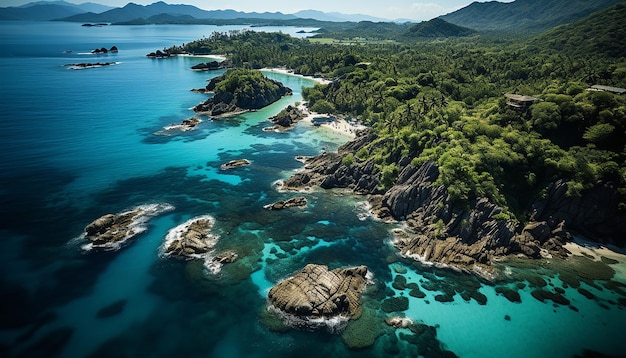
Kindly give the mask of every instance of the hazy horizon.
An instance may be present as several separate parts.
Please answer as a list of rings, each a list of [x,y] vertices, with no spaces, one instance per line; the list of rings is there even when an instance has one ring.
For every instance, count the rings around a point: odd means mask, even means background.
[[[298,0],[279,0],[267,3],[250,0],[224,3],[208,3],[204,0],[187,0],[183,2],[176,0],[164,1],[169,4],[183,4],[192,5],[205,10],[220,10],[229,9],[247,12],[281,12],[287,14],[291,14],[304,10],[316,10],[326,12],[337,12],[345,14],[360,14],[393,20],[398,19],[426,20],[455,11],[470,4],[474,0],[432,0],[423,2],[406,0],[370,1],[347,0],[342,2],[329,0],[319,0],[314,3]],[[76,4],[91,2],[114,7],[122,7],[131,2],[142,5],[150,5],[158,0],[108,0],[98,1],[64,0]],[[29,0],[4,0],[2,7],[19,6],[35,1]],[[498,0],[502,2],[510,2],[513,0]]]

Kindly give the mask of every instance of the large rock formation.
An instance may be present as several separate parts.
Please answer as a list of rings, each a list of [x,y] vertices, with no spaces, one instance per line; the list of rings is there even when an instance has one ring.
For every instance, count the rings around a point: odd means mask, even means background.
[[[212,116],[218,116],[226,114],[259,109],[277,101],[283,96],[292,94],[291,90],[278,81],[272,80],[260,74],[250,74],[251,70],[246,70],[238,69],[236,70],[231,70],[218,77],[211,79],[206,87],[206,92],[215,92],[214,96],[194,107],[195,112],[208,114]],[[228,81],[227,85],[223,86],[218,85],[223,81]]]
[[[435,184],[440,172],[435,162],[426,162],[419,166],[411,165],[411,158],[402,158],[394,155],[395,164],[402,168],[393,186],[385,192],[381,192],[380,173],[372,161],[358,161],[355,154],[367,144],[377,139],[376,135],[363,130],[355,140],[341,147],[337,153],[325,153],[319,156],[306,159],[304,169],[285,181],[282,188],[288,190],[299,190],[314,186],[325,188],[347,188],[361,194],[369,194],[373,213],[380,218],[407,221],[406,230],[396,232],[394,243],[404,255],[426,262],[442,264],[483,273],[495,258],[512,254],[518,254],[537,259],[543,255],[567,256],[568,252],[562,246],[572,238],[569,229],[592,238],[618,243],[626,236],[626,219],[617,211],[618,197],[615,189],[606,184],[587,191],[580,197],[566,197],[567,185],[564,181],[556,182],[548,188],[546,197],[536,202],[528,221],[523,225],[507,218],[502,208],[492,203],[486,198],[478,198],[461,204],[452,202],[445,187]],[[354,160],[344,160],[348,156],[352,156]]]
[[[192,70],[201,71],[208,71],[219,70],[232,67],[233,66],[232,61],[229,60],[225,60],[220,62],[216,61],[212,61],[204,63],[200,63],[195,65],[191,67]]]
[[[145,223],[152,217],[174,208],[166,204],[155,204],[153,205],[142,205],[131,210],[115,214],[110,213],[103,215],[86,226],[84,235],[91,243],[86,249],[96,248],[108,250],[112,250],[117,249],[128,240],[138,234],[146,230]]]
[[[358,137],[354,140],[343,145],[339,148],[337,153],[327,152],[315,157],[305,158],[304,161],[305,165],[303,170],[298,172],[282,183],[282,190],[301,190],[319,186],[326,189],[335,188],[348,188],[360,194],[378,194],[382,193],[379,182],[380,172],[378,168],[374,166],[374,161],[369,161],[362,163],[353,163],[350,165],[343,164],[343,159],[346,155],[354,153],[371,141],[376,139],[376,135],[366,130],[358,132]]]
[[[616,188],[611,183],[601,183],[594,187],[585,191],[579,196],[566,196],[568,188],[567,182],[561,179],[547,187],[545,198],[539,198],[533,205],[530,217],[531,221],[545,222],[551,230],[558,230],[560,226],[567,225],[567,230],[572,230],[585,236],[601,241],[622,245],[626,244],[626,217],[617,209],[620,201]]]
[[[218,238],[219,237],[210,233],[214,223],[214,221],[211,217],[206,216],[193,219],[180,226],[173,229],[168,233],[164,247],[164,254],[187,258],[196,258],[213,250],[213,248]]]
[[[349,318],[360,313],[361,307],[360,293],[365,289],[366,281],[367,267],[363,266],[341,269],[328,270],[326,266],[321,265],[309,264],[294,276],[278,283],[269,292],[268,297],[271,305],[282,312],[287,314],[306,319],[344,317]]]

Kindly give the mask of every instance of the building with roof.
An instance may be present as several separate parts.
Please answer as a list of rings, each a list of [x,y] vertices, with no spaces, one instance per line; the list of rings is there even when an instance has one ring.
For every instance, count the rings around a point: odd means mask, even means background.
[[[626,93],[626,89],[617,87],[601,85],[594,85],[587,89],[589,91],[599,91],[610,92],[616,94],[624,94]]]
[[[517,110],[527,110],[533,104],[542,100],[535,97],[523,95],[515,94],[508,94],[508,93],[504,95],[507,100],[506,104],[510,107]]]

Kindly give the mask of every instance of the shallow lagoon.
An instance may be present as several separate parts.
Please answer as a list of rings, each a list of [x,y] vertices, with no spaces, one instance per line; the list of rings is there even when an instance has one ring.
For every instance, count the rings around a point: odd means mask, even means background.
[[[562,289],[574,308],[534,299],[529,281],[519,292],[522,303],[511,303],[492,286],[461,274],[418,265],[399,257],[389,243],[391,226],[363,216],[363,199],[337,191],[318,191],[304,194],[310,203],[306,208],[274,212],[263,210],[263,205],[291,196],[275,190],[274,181],[286,178],[301,165],[294,157],[335,149],[347,139],[329,130],[302,125],[286,133],[263,132],[267,118],[301,98],[301,87],[314,85],[312,80],[267,72],[293,89],[295,94],[257,112],[212,121],[205,117],[195,130],[164,137],[153,134],[194,114],[188,109],[206,97],[188,90],[204,86],[211,73],[189,71],[191,66],[207,59],[190,57],[155,60],[144,57],[146,53],[230,28],[170,26],[81,28],[79,24],[51,23],[36,24],[4,23],[0,25],[0,42],[5,50],[0,58],[2,110],[0,114],[0,175],[3,223],[0,229],[0,261],[3,300],[0,351],[6,355],[83,357],[120,355],[261,357],[266,356],[383,356],[395,351],[408,354],[416,347],[397,332],[384,331],[372,348],[356,351],[347,349],[340,336],[322,332],[289,331],[276,334],[263,324],[264,296],[271,285],[309,263],[327,264],[330,268],[366,264],[373,273],[375,283],[363,299],[368,309],[381,316],[380,302],[391,296],[409,296],[408,310],[399,313],[436,328],[438,342],[461,357],[511,356],[568,357],[588,349],[614,355],[626,352],[622,338],[626,313],[622,287],[609,289],[597,282],[579,284],[595,296],[589,300],[572,287]],[[236,249],[240,258],[216,276],[207,273],[202,262],[159,258],[159,248],[170,229],[200,214],[216,218],[217,250]],[[150,221],[147,229],[118,252],[83,252],[79,238],[84,226],[101,215],[153,203],[167,203],[175,207]],[[472,286],[487,299],[485,306],[454,291],[454,302],[438,302],[435,297],[458,285]],[[63,64],[94,60],[122,62],[116,66],[70,71]],[[412,297],[409,289],[391,288],[395,277],[404,271],[406,282],[418,284],[425,298]],[[218,167],[225,161],[247,157],[252,165],[222,173]],[[551,291],[564,286],[558,276],[545,269],[538,271]],[[119,46],[121,52],[97,57],[85,54],[95,47]],[[533,268],[512,269],[532,273]]]

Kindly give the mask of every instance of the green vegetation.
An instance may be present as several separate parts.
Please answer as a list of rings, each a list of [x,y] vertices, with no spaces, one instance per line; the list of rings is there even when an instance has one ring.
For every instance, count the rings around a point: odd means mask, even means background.
[[[304,75],[318,75],[336,80],[331,83],[303,89],[303,96],[315,111],[340,113],[359,118],[378,135],[377,139],[343,161],[347,165],[373,160],[381,171],[381,184],[384,190],[393,185],[401,168],[398,163],[405,157],[415,166],[433,160],[441,171],[436,183],[445,185],[452,200],[461,203],[484,196],[505,209],[495,219],[525,221],[529,205],[552,182],[559,179],[570,180],[568,195],[577,195],[600,182],[613,181],[626,196],[626,95],[585,90],[595,84],[626,87],[626,51],[626,37],[618,31],[609,34],[600,24],[623,24],[626,4],[621,3],[574,25],[563,26],[537,37],[519,38],[480,34],[471,37],[345,46],[295,39],[283,34],[240,32],[223,33],[190,43],[175,50],[200,53],[227,54],[238,67],[284,66]],[[524,111],[507,107],[504,93],[516,93],[538,97],[540,101]],[[594,40],[570,43],[568,39],[583,36]],[[598,51],[592,43],[603,43],[603,51]]]
[[[583,0],[517,0],[511,3],[505,3],[493,1],[485,2],[476,2],[458,11],[440,17],[453,24],[479,30],[490,30],[523,32],[527,33],[531,31],[536,32],[544,31],[558,25],[572,22],[583,18],[596,11],[620,2],[622,0],[597,0],[593,1]]]

